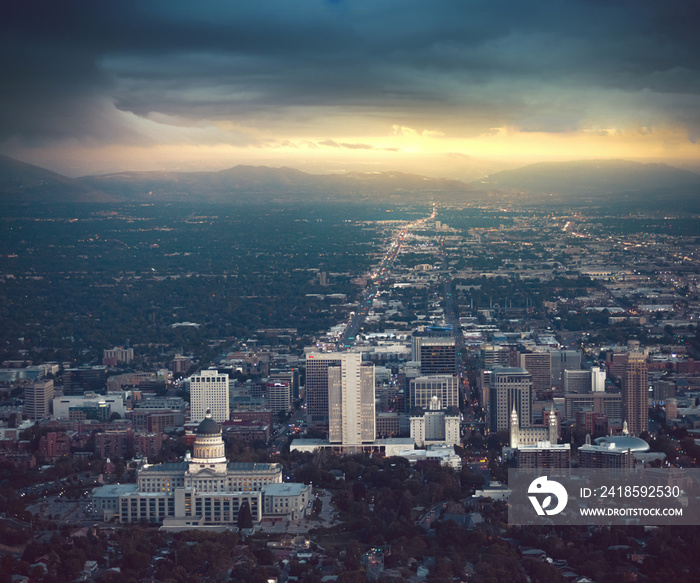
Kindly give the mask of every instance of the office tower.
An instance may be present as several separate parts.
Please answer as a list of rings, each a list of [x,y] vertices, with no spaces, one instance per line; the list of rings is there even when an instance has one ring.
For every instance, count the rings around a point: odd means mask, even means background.
[[[457,377],[450,375],[433,375],[431,376],[423,376],[410,380],[409,387],[409,407],[412,411],[415,407],[420,407],[426,410],[429,409],[432,397],[437,396],[440,402],[441,408],[446,409],[452,406],[459,407]]]
[[[653,399],[655,404],[663,402],[668,399],[672,398],[676,396],[676,384],[675,379],[671,380],[662,380],[660,379],[653,382]]]
[[[592,366],[591,369],[591,392],[604,392],[606,383],[606,371],[598,366]]]
[[[344,353],[339,355],[340,364],[328,366],[329,442],[352,446],[374,441],[376,435],[375,424],[375,399],[374,388],[375,382],[373,365],[362,365],[362,355],[358,353]]]
[[[562,350],[552,350],[550,353],[550,372],[551,376],[550,381],[552,387],[562,388],[563,376],[564,371],[581,370],[581,352],[577,350]]]
[[[533,398],[532,378],[529,372],[523,368],[513,367],[495,367],[491,373],[489,384],[489,409],[487,413],[487,426],[491,432],[509,430],[511,412],[515,409],[521,427],[530,427],[532,419],[531,405]]]
[[[648,407],[649,393],[648,372],[645,353],[640,352],[629,352],[624,374],[622,378],[622,389],[624,409],[624,418],[627,422],[627,427],[630,435],[637,436],[648,429],[649,405]]]
[[[552,386],[551,381],[551,359],[549,351],[542,351],[540,352],[525,352],[519,354],[519,366],[529,372],[532,378],[532,387],[535,392],[540,391],[546,391],[551,390]]]
[[[611,376],[618,378],[622,378],[624,374],[629,354],[628,352],[608,352],[606,356],[606,366]]]
[[[482,350],[482,359],[485,369],[490,370],[496,366],[504,366],[506,367],[511,365],[510,356],[511,351],[510,348],[497,345],[486,345]]]
[[[89,391],[98,392],[104,392],[107,381],[107,368],[104,366],[93,366],[91,367],[70,368],[64,370],[62,376],[62,382],[64,395],[79,395]]]
[[[289,384],[290,388],[292,401],[300,398],[299,391],[299,372],[297,368],[293,368],[289,370],[279,370],[271,371],[269,378],[269,382],[280,382]]]
[[[190,377],[191,410],[190,414],[192,422],[199,422],[205,419],[206,411],[211,410],[211,416],[216,422],[221,423],[229,420],[229,383],[228,374],[223,374],[215,370],[203,370]]]
[[[50,404],[54,397],[54,381],[51,379],[34,382],[25,388],[24,407],[24,415],[33,420],[45,418],[50,416]]]
[[[593,366],[590,370],[563,370],[563,389],[564,393],[577,393],[604,392],[606,381],[606,371],[597,366]]]
[[[487,415],[488,419],[488,412],[490,409],[490,388],[491,370],[482,370],[477,378],[477,387],[479,398],[479,402],[483,410]]]
[[[591,371],[585,370],[563,370],[563,391],[566,393],[574,393],[585,394],[591,392],[592,378]]]
[[[565,418],[570,421],[575,420],[580,413],[590,412],[605,416],[608,418],[610,424],[619,426],[622,422],[622,396],[618,393],[595,392],[586,394],[565,394]]]
[[[441,337],[414,337],[412,340],[412,358],[420,363],[421,374],[425,375],[452,374],[456,374],[456,347],[454,338]]]
[[[307,412],[307,421],[309,425],[328,425],[328,368],[331,366],[339,366],[343,355],[339,353],[312,353],[307,355],[306,360],[306,382],[305,393]]]
[[[291,394],[290,382],[274,381],[267,383],[267,399],[269,404],[269,408],[272,412],[277,413],[281,411],[286,412],[290,410],[292,402]]]

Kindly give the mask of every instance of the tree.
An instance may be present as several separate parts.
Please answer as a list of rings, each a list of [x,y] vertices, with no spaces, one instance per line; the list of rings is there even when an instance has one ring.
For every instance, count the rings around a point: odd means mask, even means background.
[[[250,505],[249,505],[248,501],[244,501],[239,511],[237,525],[239,529],[248,529],[253,528],[253,523]]]
[[[359,545],[354,539],[346,549],[345,565],[346,571],[357,571],[361,568],[360,557],[361,553]]]

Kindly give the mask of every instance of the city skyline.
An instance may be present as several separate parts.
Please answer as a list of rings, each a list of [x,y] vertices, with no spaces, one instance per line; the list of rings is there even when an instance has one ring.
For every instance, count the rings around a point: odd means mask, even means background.
[[[609,4],[582,1],[472,4],[448,2],[437,6],[410,2],[316,2],[299,5],[271,2],[256,6],[210,3],[204,8],[187,4],[122,2],[108,6],[79,2],[57,5],[42,0],[18,4],[3,9],[3,120],[0,126],[0,153],[71,176],[131,170],[217,170],[240,164],[289,166],[310,172],[406,170],[428,175],[473,180],[490,173],[539,161],[618,158],[663,162],[694,170],[700,161],[697,68],[699,47],[694,28],[700,14],[695,4],[642,2]]]

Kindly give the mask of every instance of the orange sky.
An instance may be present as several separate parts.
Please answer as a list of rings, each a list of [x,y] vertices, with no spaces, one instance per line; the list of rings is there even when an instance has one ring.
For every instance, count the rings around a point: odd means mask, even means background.
[[[621,3],[599,3],[593,11],[588,0],[457,2],[426,3],[420,0],[303,1],[269,0],[261,4],[211,1],[204,6],[166,1],[62,4],[40,0],[16,5],[0,22],[0,64],[4,77],[0,92],[0,152],[71,176],[132,170],[213,170],[241,164],[289,166],[316,173],[356,170],[394,170],[473,180],[492,172],[540,161],[609,158],[662,162],[699,171],[700,165],[700,49],[696,27],[700,13],[695,3],[662,3],[655,0],[638,0],[632,13]]]

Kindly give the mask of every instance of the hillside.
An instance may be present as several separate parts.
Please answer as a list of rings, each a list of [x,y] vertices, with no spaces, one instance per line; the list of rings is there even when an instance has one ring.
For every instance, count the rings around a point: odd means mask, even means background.
[[[0,154],[0,203],[8,204],[37,203],[57,203],[116,202],[117,198],[107,194],[92,186],[66,177],[37,166],[18,161]]]
[[[504,193],[528,203],[538,203],[596,206],[601,206],[613,209],[628,208],[632,209],[661,210],[669,208],[700,213],[700,175],[663,164],[646,164],[617,160],[593,160],[572,162],[552,162],[533,164],[517,169],[494,174],[471,186],[492,193]]]
[[[474,203],[485,202],[540,206],[592,208],[620,212],[673,210],[700,213],[700,175],[663,164],[644,164],[615,160],[541,163],[494,174],[481,181],[469,184],[458,181],[397,172],[353,172],[345,174],[314,175],[290,168],[239,165],[219,172],[130,172],[82,177],[74,180],[35,166],[0,155],[0,203],[144,202],[235,203],[331,202],[338,201],[401,203],[433,201]]]
[[[256,167],[239,165],[229,169],[217,172],[136,172],[84,177],[79,180],[93,188],[103,190],[128,200],[161,201],[246,202],[309,200],[319,201],[380,199],[389,202],[414,202],[418,200],[473,200],[479,193],[463,182],[395,172],[357,173],[322,175],[313,175],[289,168]]]

